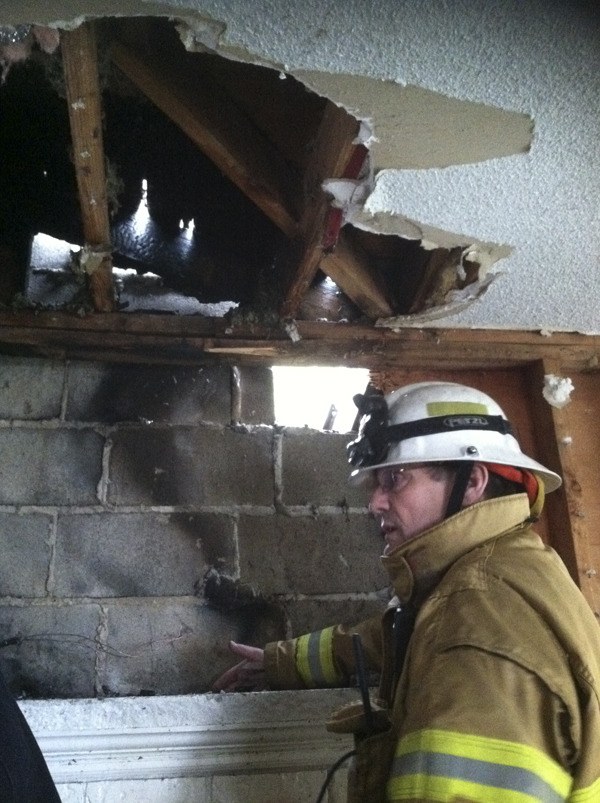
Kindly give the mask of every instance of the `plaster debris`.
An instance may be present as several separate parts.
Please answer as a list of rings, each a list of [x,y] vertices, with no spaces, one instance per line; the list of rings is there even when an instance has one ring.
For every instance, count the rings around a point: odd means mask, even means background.
[[[286,332],[290,338],[294,343],[298,342],[302,339],[298,329],[295,321],[291,321],[286,323],[284,328]]]
[[[15,63],[25,61],[30,57],[32,49],[36,44],[44,52],[50,54],[55,51],[59,43],[59,33],[56,29],[26,24],[14,26],[10,25],[0,27],[0,51],[1,81],[4,82],[11,66]]]
[[[100,268],[104,261],[112,257],[112,253],[111,249],[93,248],[89,246],[85,246],[78,252],[72,252],[72,264],[75,272],[91,275]]]
[[[179,36],[185,48],[191,52],[196,52],[217,51],[221,43],[222,37],[226,29],[226,25],[222,22],[206,19],[194,19],[193,27],[183,21],[179,21],[175,26]]]
[[[570,396],[574,389],[571,379],[557,376],[553,374],[549,374],[544,376],[544,385],[542,393],[546,401],[553,407],[560,409],[566,406],[570,401]]]
[[[361,119],[360,122],[358,135],[353,142],[353,144],[361,144],[368,148],[369,148],[375,143],[379,142],[379,139],[374,135],[372,120]]]

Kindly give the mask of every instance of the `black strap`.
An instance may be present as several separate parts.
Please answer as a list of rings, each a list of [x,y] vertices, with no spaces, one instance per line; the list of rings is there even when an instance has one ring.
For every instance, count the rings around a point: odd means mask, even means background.
[[[417,613],[417,609],[414,604],[408,603],[396,609],[394,613],[393,624],[394,673],[393,680],[392,693],[395,694],[395,689],[403,668],[409,642],[413,632]]]
[[[510,423],[500,415],[466,414],[450,414],[448,415],[436,416],[389,426],[385,429],[386,438],[390,441],[402,441],[408,438],[464,430],[479,430],[494,431],[504,434],[514,434]]]
[[[445,517],[446,519],[459,512],[462,508],[464,497],[472,471],[474,463],[473,461],[464,461],[457,468],[453,485],[446,510]]]

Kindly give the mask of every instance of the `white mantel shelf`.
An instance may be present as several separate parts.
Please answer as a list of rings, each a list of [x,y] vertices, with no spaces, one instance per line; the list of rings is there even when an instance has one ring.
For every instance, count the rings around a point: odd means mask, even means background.
[[[333,735],[325,730],[325,721],[332,710],[358,697],[356,689],[337,689],[155,697],[21,701],[20,706],[37,738],[56,783],[60,784],[115,780],[198,777],[241,772],[296,772],[326,768],[351,747],[351,738]]]

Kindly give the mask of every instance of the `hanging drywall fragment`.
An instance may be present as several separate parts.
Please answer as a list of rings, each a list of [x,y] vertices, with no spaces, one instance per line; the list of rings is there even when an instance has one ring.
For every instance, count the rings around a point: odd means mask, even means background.
[[[544,375],[544,385],[542,393],[546,401],[553,407],[560,409],[566,406],[570,401],[570,396],[574,389],[571,379],[567,377],[563,378],[552,374]]]
[[[530,115],[485,104],[452,97],[422,87],[360,75],[292,69],[292,75],[317,94],[327,97],[358,119],[367,121],[375,137],[369,146],[375,172],[386,168],[409,169],[422,169],[474,163],[529,151],[533,136],[534,121]]]

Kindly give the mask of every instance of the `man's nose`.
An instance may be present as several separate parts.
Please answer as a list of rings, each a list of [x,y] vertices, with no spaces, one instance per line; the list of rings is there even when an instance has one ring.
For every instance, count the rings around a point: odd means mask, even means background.
[[[377,513],[389,509],[389,504],[388,493],[377,484],[371,494],[368,508],[370,513]]]

